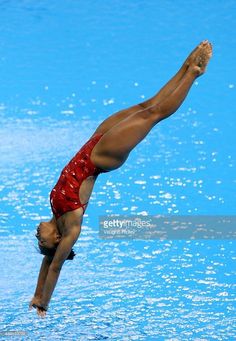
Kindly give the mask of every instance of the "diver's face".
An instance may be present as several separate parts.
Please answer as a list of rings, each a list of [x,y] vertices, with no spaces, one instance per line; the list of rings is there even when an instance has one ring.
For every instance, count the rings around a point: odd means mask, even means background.
[[[50,222],[41,222],[38,227],[36,235],[35,235],[38,240],[39,247],[40,246],[42,246],[48,248],[53,248],[57,246],[60,240],[60,237],[57,230],[56,225]]]

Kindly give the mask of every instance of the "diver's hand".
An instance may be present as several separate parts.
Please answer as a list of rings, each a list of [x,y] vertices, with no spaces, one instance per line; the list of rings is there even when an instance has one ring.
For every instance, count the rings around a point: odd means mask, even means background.
[[[42,317],[45,317],[46,315],[47,307],[43,306],[41,303],[41,298],[36,296],[34,296],[31,301],[29,305],[29,308],[31,311],[32,307],[36,309],[37,310],[37,314]]]
[[[40,317],[45,317],[46,316],[46,312],[47,312],[44,308],[40,306],[41,307],[37,306],[36,305],[37,313]]]
[[[33,296],[33,297],[30,302],[29,305],[29,310],[32,310],[32,307],[36,308],[35,307],[34,305],[40,305],[40,297],[36,296]]]

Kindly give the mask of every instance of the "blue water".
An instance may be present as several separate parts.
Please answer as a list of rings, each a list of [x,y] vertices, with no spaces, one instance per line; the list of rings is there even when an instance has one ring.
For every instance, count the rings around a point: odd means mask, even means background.
[[[180,241],[141,241],[106,241],[99,238],[98,217],[105,214],[120,214],[235,215],[236,190],[235,163],[236,19],[236,5],[234,1],[125,1],[49,1],[0,1],[0,127],[1,179],[0,183],[1,273],[1,331],[22,331],[27,333],[14,339],[45,340],[235,340],[235,241],[216,240]],[[200,41],[206,38],[213,42],[214,56],[205,75],[196,82],[180,110],[173,116],[156,127],[131,155],[125,165],[119,170],[99,176],[84,219],[81,236],[75,246],[77,256],[73,262],[67,262],[63,268],[45,320],[40,319],[33,311],[28,313],[28,304],[34,292],[42,256],[35,251],[35,228],[39,221],[50,218],[49,193],[64,166],[103,119],[112,113],[151,96],[172,76],[186,56]]]

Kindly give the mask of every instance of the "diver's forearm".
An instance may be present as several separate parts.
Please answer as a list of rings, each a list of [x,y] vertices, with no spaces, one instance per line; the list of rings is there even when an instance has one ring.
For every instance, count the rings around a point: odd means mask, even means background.
[[[49,267],[49,269],[46,280],[44,285],[43,292],[41,299],[41,306],[46,309],[47,309],[48,305],[54,290],[58,279],[60,274],[60,270],[56,270],[52,268]]]
[[[51,261],[45,256],[42,262],[38,278],[36,289],[34,295],[36,297],[40,297],[41,299],[43,292],[44,286],[47,276],[50,264],[51,264]]]

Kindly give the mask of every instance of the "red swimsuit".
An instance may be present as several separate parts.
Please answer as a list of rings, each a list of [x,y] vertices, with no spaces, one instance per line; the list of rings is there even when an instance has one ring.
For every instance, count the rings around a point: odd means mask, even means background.
[[[56,219],[57,219],[68,211],[72,211],[81,207],[82,207],[84,213],[88,203],[82,204],[79,197],[79,190],[82,183],[87,177],[92,176],[97,176],[98,174],[106,171],[99,168],[95,166],[92,162],[90,158],[91,152],[102,136],[104,134],[96,134],[85,143],[85,144],[79,151],[65,167],[62,171],[59,179],[57,183],[50,193],[50,200],[52,211]]]

